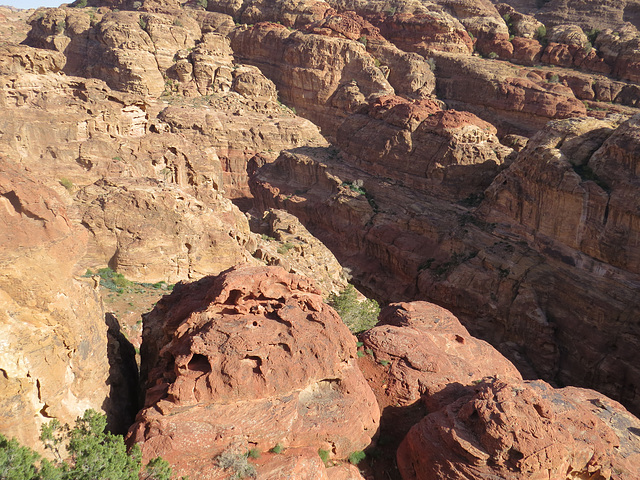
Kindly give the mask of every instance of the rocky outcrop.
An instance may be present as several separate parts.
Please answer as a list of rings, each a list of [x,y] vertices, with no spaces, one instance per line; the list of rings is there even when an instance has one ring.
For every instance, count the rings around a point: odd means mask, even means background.
[[[172,283],[185,279],[196,279],[208,274],[217,274],[234,264],[251,262],[252,258],[245,245],[251,240],[247,219],[228,200],[212,195],[205,202],[185,193],[177,186],[139,179],[121,179],[110,181],[102,181],[83,188],[77,195],[77,202],[82,211],[81,222],[91,234],[90,256],[83,260],[89,265],[107,265],[129,278],[152,283],[162,281]]]
[[[440,54],[435,58],[438,78],[437,93],[440,98],[445,99],[450,106],[460,109],[468,110],[493,123],[504,133],[522,133],[529,134],[543,127],[549,119],[586,116],[586,109],[583,103],[577,99],[571,89],[561,84],[520,77],[520,72],[507,64],[500,62],[490,62],[474,57],[462,57],[451,55]]]
[[[588,478],[607,479],[633,479],[640,474],[637,461],[640,443],[636,434],[629,435],[629,431],[636,432],[640,422],[617,403],[592,391],[576,389],[554,389],[542,381],[518,383],[492,378],[467,389],[467,393],[440,410],[428,415],[410,431],[398,451],[398,465],[404,479],[487,479],[491,478],[518,479],[526,476],[533,478],[546,476],[556,479]]]
[[[326,305],[310,281],[275,267],[244,267],[227,271],[217,278],[207,277],[193,284],[177,286],[171,296],[165,297],[144,320],[142,372],[147,385],[145,405],[129,435],[130,441],[141,445],[144,459],[161,455],[174,466],[174,472],[206,478],[220,478],[225,473],[213,467],[211,460],[227,452],[242,453],[253,447],[265,452],[279,443],[286,449],[281,459],[270,458],[290,473],[294,470],[300,479],[323,473],[322,462],[318,465],[317,449],[326,449],[336,459],[345,459],[351,452],[365,448],[377,429],[379,413],[375,398],[355,364],[356,352],[355,339],[334,311]]]
[[[319,125],[325,135],[334,135],[341,118],[365,105],[369,99],[386,94],[393,93],[393,89],[362,44],[357,41],[323,35],[299,33],[277,24],[263,23],[251,27],[237,30],[232,37],[231,45],[235,53],[245,62],[258,66],[262,72],[276,84],[283,102],[299,111],[301,115]]]
[[[430,303],[418,301],[409,303],[392,304],[382,310],[378,324],[370,330],[364,333],[362,338],[365,349],[371,349],[376,360],[388,363],[385,395],[394,399],[398,406],[407,406],[419,400],[424,403],[428,411],[435,411],[456,400],[461,392],[466,392],[465,388],[474,385],[487,376],[521,380],[521,376],[512,364],[487,343],[472,336],[449,311]]]
[[[379,323],[363,335],[363,354],[359,362],[383,409],[379,438],[384,447],[377,457],[376,479],[385,477],[377,471],[382,470],[393,478],[412,479],[475,479],[536,477],[549,475],[553,478],[574,478],[579,475],[602,479],[631,479],[638,475],[636,460],[640,454],[640,439],[635,434],[639,421],[617,403],[594,391],[577,388],[554,389],[543,381],[524,382],[515,367],[489,345],[472,337],[450,312],[433,304],[418,301],[388,305],[381,313]],[[397,448],[397,473],[394,478],[396,459],[382,452]]]
[[[312,278],[324,297],[328,298],[331,294],[339,294],[347,285],[347,274],[329,249],[306,229],[295,216],[290,214],[283,210],[270,209],[261,218],[252,220],[252,230],[258,233],[262,233],[262,240],[253,254],[254,257],[265,262],[267,266],[280,266],[290,273]]]
[[[497,177],[487,191],[485,203],[477,208],[482,198],[481,192],[466,197],[454,206],[393,178],[382,179],[359,170],[357,176],[342,163],[351,158],[336,152],[307,151],[284,155],[275,163],[259,170],[252,186],[258,205],[282,207],[298,216],[308,228],[329,245],[345,265],[358,272],[357,281],[385,299],[430,299],[454,311],[474,334],[499,347],[529,377],[541,376],[549,380],[597,387],[613,398],[619,399],[635,411],[637,400],[634,387],[638,374],[635,364],[626,353],[638,350],[634,320],[639,303],[634,292],[639,282],[632,262],[615,267],[589,256],[605,250],[609,242],[603,222],[608,196],[611,203],[618,193],[608,194],[592,180],[580,176],[563,155],[573,156],[576,167],[606,156],[612,163],[612,173],[624,163],[627,178],[634,178],[633,162],[619,150],[624,142],[633,152],[634,144],[613,133],[608,137],[619,141],[605,142],[609,131],[600,122],[568,120],[551,125],[584,126],[584,134],[543,134],[528,143],[515,162]],[[623,236],[633,242],[631,209],[611,206],[607,221],[628,225]],[[629,188],[620,183],[619,192],[629,205],[637,205],[624,193]],[[509,178],[523,169],[523,173],[518,188]],[[611,145],[611,156],[596,152],[603,145]],[[497,215],[506,204],[513,217]],[[540,219],[528,228],[521,223],[530,219]],[[633,122],[619,128],[619,133],[628,132]],[[547,141],[568,153],[558,153],[556,147],[546,148]],[[349,188],[356,179],[361,189]],[[560,215],[564,211],[565,220],[552,221]],[[620,334],[611,334],[612,324]],[[550,125],[548,132],[560,129]]]
[[[433,188],[443,188],[455,196],[462,198],[487,187],[512,151],[498,142],[495,127],[472,114],[453,110],[443,110],[434,101],[409,102],[399,97],[380,97],[373,105],[357,114],[349,116],[341,125],[336,139],[337,143],[350,157],[350,161],[372,174],[396,179],[420,189]]]
[[[63,201],[50,189],[33,179],[32,175],[3,158],[0,162],[0,225],[3,233],[0,237],[0,322],[3,340],[0,350],[0,429],[5,436],[16,438],[24,444],[40,449],[40,426],[55,418],[64,423],[71,423],[88,408],[105,411],[114,425],[125,412],[117,412],[113,403],[124,392],[110,392],[109,363],[107,352],[107,329],[100,299],[91,280],[84,281],[73,277],[78,274],[74,264],[83,256],[87,236],[83,229],[73,225],[66,214]]]

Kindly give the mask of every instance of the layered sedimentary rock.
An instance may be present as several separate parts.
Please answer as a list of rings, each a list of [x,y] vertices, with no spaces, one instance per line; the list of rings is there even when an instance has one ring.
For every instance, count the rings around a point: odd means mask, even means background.
[[[323,469],[318,466],[317,448],[328,450],[337,459],[345,459],[351,452],[365,448],[377,429],[379,412],[374,396],[355,364],[355,340],[335,312],[327,305],[309,280],[286,272],[278,267],[244,267],[228,271],[218,277],[207,277],[195,283],[177,286],[172,295],[164,298],[144,320],[142,372],[147,385],[145,405],[130,433],[130,442],[140,443],[145,458],[161,455],[173,465],[177,473],[195,475],[199,478],[222,478],[223,472],[215,467],[215,458],[231,450],[242,453],[252,447],[265,452],[279,443],[287,450],[278,463],[291,462],[291,454],[306,449],[307,465],[302,468],[306,475],[322,475]]]
[[[268,23],[262,23],[247,29],[241,29],[233,33],[231,45],[235,53],[244,61],[255,65],[277,85],[282,100],[321,127],[326,134],[335,134],[338,119],[366,104],[370,97],[393,93],[393,89],[362,44],[354,40],[292,31],[281,25]]]
[[[513,163],[493,181],[480,208],[476,207],[484,197],[481,190],[461,200],[455,208],[429,194],[403,184],[402,177],[382,179],[359,171],[360,192],[348,187],[356,176],[344,166],[345,155],[310,151],[283,156],[275,163],[260,170],[255,178],[254,193],[260,205],[284,207],[301,218],[311,231],[333,248],[339,258],[358,272],[357,280],[386,299],[428,298],[454,310],[473,333],[500,347],[527,375],[597,387],[636,410],[638,373],[632,352],[638,350],[636,328],[638,279],[633,260],[637,248],[633,213],[637,202],[628,196],[635,177],[633,162],[620,150],[623,143],[631,153],[635,144],[623,139],[635,121],[623,125],[613,134],[610,124],[569,120],[553,124],[529,142]],[[598,172],[609,170],[629,179],[621,183],[611,182],[608,193],[579,165],[599,164]],[[600,254],[608,263],[615,257],[607,239],[614,231],[630,242],[615,266],[597,259]],[[391,156],[384,163],[388,176],[394,169]],[[512,216],[497,215],[506,205]],[[516,174],[518,186],[510,179]],[[611,213],[605,214],[607,202]]]
[[[53,191],[34,179],[31,174],[2,158],[0,162],[0,221],[2,233],[0,237],[0,322],[3,340],[0,350],[0,429],[5,436],[14,437],[32,447],[39,447],[40,426],[54,418],[63,423],[71,423],[88,408],[106,411],[112,421],[117,413],[110,397],[109,374],[110,360],[107,355],[107,329],[100,299],[91,280],[85,281],[74,278],[77,272],[74,266],[84,252],[87,236],[83,229],[73,225],[66,214],[64,204]],[[116,397],[124,392],[112,392]]]

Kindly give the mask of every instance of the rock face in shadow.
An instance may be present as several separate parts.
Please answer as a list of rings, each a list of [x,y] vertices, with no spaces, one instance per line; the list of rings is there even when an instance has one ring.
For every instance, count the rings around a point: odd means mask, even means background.
[[[88,235],[81,229],[72,225],[61,200],[53,191],[32,178],[31,174],[2,158],[0,164],[0,312],[3,340],[0,349],[0,430],[10,438],[15,436],[21,443],[40,449],[40,426],[54,418],[63,423],[72,423],[88,408],[105,411],[114,424],[118,424],[119,416],[109,395],[109,365],[107,351],[107,333],[101,301],[91,279],[78,280],[75,265],[84,252]],[[112,392],[116,397],[124,392]]]
[[[355,339],[309,280],[286,272],[278,267],[238,267],[215,277],[207,277],[193,284],[178,285],[170,296],[165,297],[144,320],[142,374],[147,386],[145,404],[129,434],[129,442],[141,444],[144,459],[160,455],[174,465],[174,472],[205,478],[223,478],[224,472],[212,467],[212,460],[227,452],[246,452],[250,447],[265,452],[279,443],[286,449],[281,462],[291,462],[290,454],[306,449],[309,460],[307,475],[318,471],[318,448],[329,451],[335,460],[344,460],[351,452],[365,448],[377,430],[379,411],[373,394],[355,364]]]
[[[299,217],[309,230],[330,246],[344,264],[358,272],[357,281],[385,299],[429,299],[454,311],[472,334],[491,342],[520,367],[527,377],[597,388],[637,412],[638,370],[634,359],[637,348],[638,277],[634,261],[637,252],[635,211],[637,206],[635,162],[631,160],[635,146],[635,119],[618,125],[585,119],[557,121],[538,134],[494,180],[484,193],[480,188],[454,204],[443,201],[443,195],[405,180],[400,168],[392,169],[392,155],[371,167],[377,175],[350,170],[347,164],[368,165],[338,151],[304,150],[289,153],[258,171],[252,185],[258,206],[284,208]],[[378,129],[377,145],[393,145],[394,135]],[[613,251],[614,235],[629,247]],[[363,129],[356,133],[364,139],[368,132]],[[350,188],[357,179],[360,189]]]

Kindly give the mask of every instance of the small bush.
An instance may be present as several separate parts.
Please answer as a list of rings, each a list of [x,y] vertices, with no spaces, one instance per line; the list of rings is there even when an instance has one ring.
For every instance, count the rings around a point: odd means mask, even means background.
[[[142,2],[140,1],[134,1],[132,5],[133,9],[137,10],[142,7]]]
[[[284,450],[284,448],[281,443],[277,443],[270,451],[273,453],[278,454],[282,453]]]
[[[284,243],[284,244],[277,248],[277,253],[283,255],[287,253],[288,251],[294,247],[294,244],[293,244],[289,242]]]
[[[386,366],[389,365],[390,361],[389,360],[381,359],[383,360],[379,360],[379,362],[382,366]]]
[[[66,27],[66,21],[64,20],[60,20],[56,22],[55,31],[56,34],[61,34],[65,31]]]
[[[362,451],[354,451],[349,455],[348,459],[351,464],[356,465],[362,461],[366,456],[366,454]]]
[[[541,25],[536,31],[536,36],[539,40],[545,38],[547,34],[546,27],[543,25]]]
[[[368,42],[367,37],[363,35],[357,40],[366,47],[367,47]]]
[[[397,8],[395,7],[390,7],[384,12],[388,15],[386,16],[393,16],[396,14]]]
[[[197,4],[205,9],[207,9],[208,5],[208,0],[197,0]]]
[[[559,83],[559,76],[556,74],[555,74],[551,76],[548,81],[550,83]]]
[[[498,58],[498,54],[497,53],[492,51],[493,52],[491,52],[486,56],[490,59],[494,59]]]
[[[234,477],[240,479],[249,477],[250,478],[256,478],[256,471],[254,466],[248,463],[247,455],[238,454],[227,451],[217,457],[217,466],[222,469],[231,471],[233,473]]]
[[[124,288],[131,286],[132,282],[124,277],[121,273],[114,272],[113,270],[107,267],[100,269],[97,273],[101,278],[100,285],[108,289],[120,293],[124,292]]]
[[[352,333],[358,333],[370,329],[376,324],[380,310],[378,303],[372,299],[358,300],[358,294],[354,286],[350,284],[338,295],[332,294],[329,299],[329,304],[335,309]]]
[[[59,181],[60,184],[64,187],[70,192],[72,192],[74,187],[73,183],[68,179],[66,178],[61,178]]]
[[[76,8],[85,8],[87,5],[87,0],[78,0],[72,4],[71,7]]]
[[[321,459],[325,465],[329,462],[330,456],[330,452],[327,450],[319,449],[318,452],[318,454]]]
[[[147,23],[144,18],[140,17],[138,22],[141,29],[146,31],[147,25]]]
[[[178,18],[174,19],[173,24],[175,26],[182,27],[183,25],[183,24],[180,19],[176,19]]]
[[[257,459],[260,458],[261,454],[260,450],[257,448],[253,448],[248,451],[248,457],[253,459]]]
[[[593,47],[592,43],[588,41],[585,45],[583,49],[584,53],[588,55],[593,49]]]
[[[436,63],[434,59],[433,58],[429,58],[425,60],[429,66],[430,70],[433,72],[435,72],[436,68]]]

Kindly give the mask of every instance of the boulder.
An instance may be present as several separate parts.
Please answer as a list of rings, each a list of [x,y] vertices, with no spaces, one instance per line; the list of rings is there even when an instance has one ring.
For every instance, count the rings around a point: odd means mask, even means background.
[[[276,267],[237,267],[215,277],[207,277],[193,284],[180,284],[144,319],[142,372],[146,385],[145,406],[129,432],[129,442],[140,444],[145,460],[160,455],[172,464],[176,473],[205,479],[218,478],[223,474],[214,462],[224,455],[243,454],[252,447],[264,453],[279,443],[286,449],[281,458],[270,460],[290,465],[283,467],[286,472],[308,478],[325,470],[316,455],[303,455],[307,460],[291,458],[303,449],[308,451],[327,450],[333,459],[344,460],[351,452],[365,449],[378,427],[379,411],[374,396],[357,367],[355,339],[334,311],[326,304],[310,281]],[[274,465],[268,461],[264,472],[273,471]],[[260,476],[262,467],[259,462],[256,467]]]

